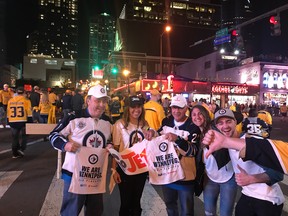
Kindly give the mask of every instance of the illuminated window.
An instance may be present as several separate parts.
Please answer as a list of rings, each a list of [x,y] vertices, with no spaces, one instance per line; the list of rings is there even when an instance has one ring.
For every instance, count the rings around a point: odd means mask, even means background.
[[[202,7],[200,7],[200,12],[206,12],[206,8]]]
[[[174,2],[173,3],[172,2],[170,6],[171,8],[180,9],[186,9],[187,7],[188,6],[184,3]]]
[[[64,61],[64,65],[67,66],[75,66],[76,64],[76,62],[74,61]]]
[[[144,7],[144,11],[150,12],[152,9],[151,7],[145,6]]]
[[[35,58],[31,59],[30,58],[30,63],[33,64],[37,64],[37,59],[33,59]]]
[[[50,60],[46,59],[45,62],[45,64],[50,65],[57,65],[57,60]]]

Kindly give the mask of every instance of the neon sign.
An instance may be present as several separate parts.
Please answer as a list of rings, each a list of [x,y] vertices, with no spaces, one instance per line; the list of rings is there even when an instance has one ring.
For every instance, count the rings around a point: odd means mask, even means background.
[[[246,86],[241,86],[233,85],[235,86],[225,85],[212,85],[212,93],[219,93],[236,94],[248,94],[248,87]]]

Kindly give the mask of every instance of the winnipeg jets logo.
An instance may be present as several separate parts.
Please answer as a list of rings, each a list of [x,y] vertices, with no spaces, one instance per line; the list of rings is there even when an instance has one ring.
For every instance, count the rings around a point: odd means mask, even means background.
[[[102,145],[102,141],[96,134],[95,136],[91,136],[89,137],[89,141],[88,141],[90,146],[96,147],[100,147],[98,146]]]
[[[166,152],[168,148],[168,144],[164,142],[162,142],[161,144],[160,142],[159,149],[160,151],[165,152]]]
[[[93,154],[89,156],[88,160],[90,164],[96,164],[98,161],[98,156],[95,154]]]
[[[83,146],[92,147],[101,147],[105,148],[106,142],[107,142],[105,137],[103,133],[101,131],[95,130],[91,130],[84,136],[83,141]]]

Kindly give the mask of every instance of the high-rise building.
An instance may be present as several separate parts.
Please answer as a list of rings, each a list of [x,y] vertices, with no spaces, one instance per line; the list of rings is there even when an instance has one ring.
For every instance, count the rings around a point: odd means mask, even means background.
[[[220,25],[220,14],[221,12],[219,4],[213,4],[208,0],[204,1],[174,0],[130,0],[123,9],[120,18],[125,19],[143,21],[153,23],[168,23],[177,25],[192,26],[208,28],[217,29]]]
[[[38,55],[42,54],[46,56],[50,56],[53,58],[64,58],[75,59],[77,56],[78,25],[77,17],[78,15],[78,0],[38,0],[38,7],[39,11],[38,16],[37,30],[32,33],[29,37],[28,42],[28,54],[33,54]]]
[[[222,27],[230,27],[234,25],[237,25],[252,18],[254,14],[253,13],[252,5],[251,1],[247,0],[236,0],[238,1],[232,0],[221,0],[222,10]]]
[[[92,67],[98,66],[99,68],[103,68],[104,65],[108,63],[108,58],[109,54],[113,51],[114,46],[115,28],[115,19],[108,14],[107,13],[103,13],[98,15],[91,18],[89,25],[89,70],[91,71]]]

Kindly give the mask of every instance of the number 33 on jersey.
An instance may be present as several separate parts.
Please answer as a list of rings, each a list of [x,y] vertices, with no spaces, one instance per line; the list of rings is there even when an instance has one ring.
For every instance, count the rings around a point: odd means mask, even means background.
[[[14,122],[27,122],[28,118],[32,116],[31,105],[31,101],[24,96],[20,95],[17,96],[15,96],[9,100],[7,108],[7,118],[8,118],[10,123]]]

